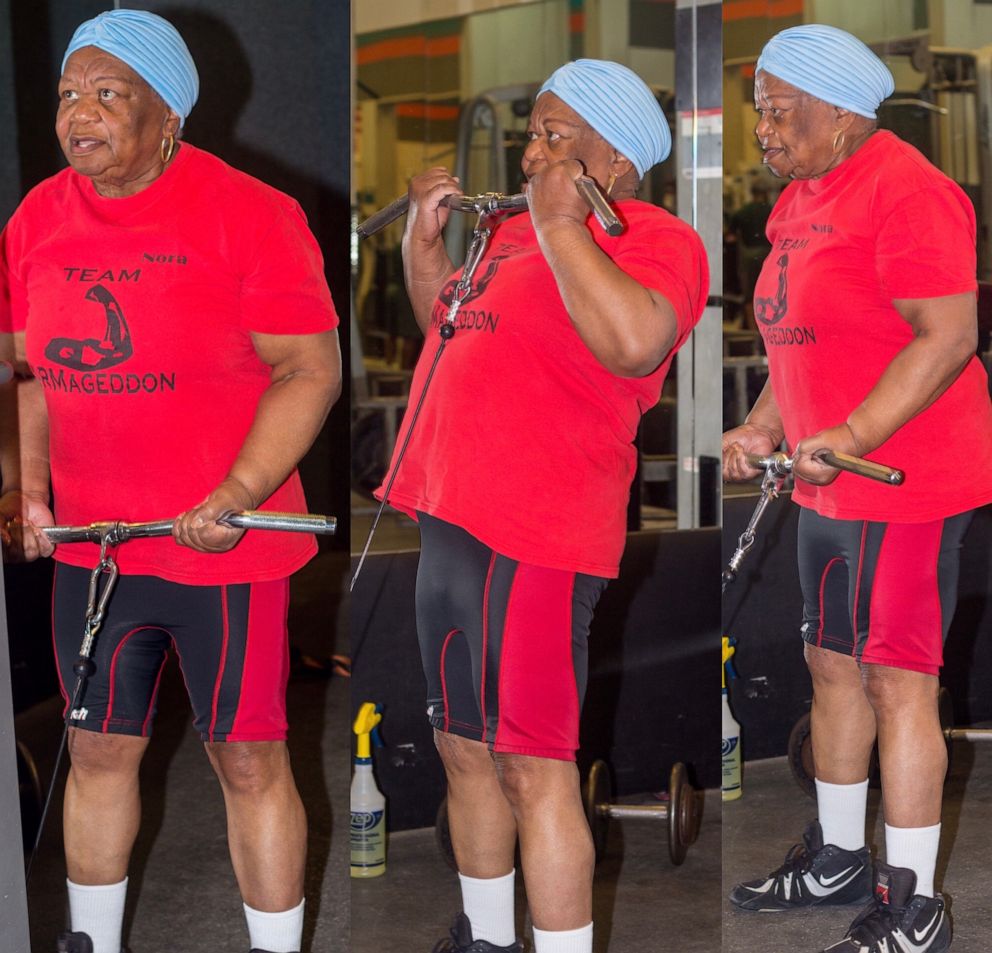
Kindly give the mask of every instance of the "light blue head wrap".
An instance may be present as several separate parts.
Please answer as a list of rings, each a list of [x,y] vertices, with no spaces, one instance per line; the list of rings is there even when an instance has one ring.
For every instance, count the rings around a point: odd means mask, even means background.
[[[632,162],[641,178],[650,167],[666,159],[671,150],[671,135],[668,123],[654,95],[649,88],[633,71],[615,62],[580,58],[557,69],[542,86],[537,96],[550,91],[570,107],[610,144]]]
[[[823,101],[871,119],[876,118],[876,111],[881,102],[894,92],[894,79],[888,68],[863,42],[843,30],[821,24],[808,24],[781,31],[767,43],[758,59],[756,69],[764,71]]]
[[[197,71],[189,50],[177,30],[164,18],[145,11],[120,9],[102,13],[80,25],[71,39],[62,62],[62,71],[71,54],[86,46],[96,47],[118,58],[141,76],[172,110],[180,116],[180,127],[184,124],[198,97],[199,83]]]

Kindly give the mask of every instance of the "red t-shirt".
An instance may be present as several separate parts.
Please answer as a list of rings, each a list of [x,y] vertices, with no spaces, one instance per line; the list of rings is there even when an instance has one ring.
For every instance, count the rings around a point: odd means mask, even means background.
[[[641,415],[657,402],[674,351],[683,343],[702,313],[709,285],[703,244],[688,224],[651,205],[631,199],[618,205],[629,226],[623,235],[611,239],[590,219],[589,226],[596,242],[627,275],[664,295],[676,310],[679,328],[675,347],[658,369],[644,378],[620,378],[604,368],[587,348],[572,325],[526,212],[503,221],[497,228],[456,321],[456,331],[442,357],[390,495],[390,503],[411,515],[420,510],[460,526],[492,548],[511,558],[544,566],[614,578],[624,545],[629,488],[637,460],[633,442]],[[432,327],[414,375],[409,406],[415,407],[440,338],[435,330],[444,319],[457,275],[449,281],[433,308]],[[408,413],[396,444],[401,446],[412,413]]]
[[[227,474],[253,421],[258,399],[269,384],[271,369],[256,356],[249,333],[307,334],[331,330],[337,323],[318,248],[297,202],[186,143],[163,173],[145,190],[126,198],[101,198],[89,179],[67,169],[31,190],[0,236],[0,331],[26,331],[27,359],[44,392],[48,412],[55,513],[58,523],[83,524],[106,519],[137,521],[169,518],[200,503]],[[230,553],[204,554],[176,545],[171,538],[137,539],[120,547],[117,557],[122,572],[203,585],[283,578],[304,564],[316,550],[312,535],[249,531]],[[295,471],[262,507],[278,511],[305,511],[306,503]],[[96,564],[97,548],[91,544],[58,545],[56,559],[88,568]]]
[[[820,179],[793,182],[784,190],[769,219],[767,232],[772,248],[755,289],[755,314],[769,357],[770,376],[790,447],[823,429],[843,423],[866,396],[898,352],[914,338],[910,324],[893,308],[892,300],[942,297],[976,291],[975,215],[967,195],[916,150],[888,132],[879,131],[847,161]],[[867,457],[905,471],[905,483],[897,488],[842,472],[830,486],[817,487],[797,479],[793,500],[829,518],[924,522],[968,510],[992,501],[992,413],[985,370],[975,357],[945,393]]]

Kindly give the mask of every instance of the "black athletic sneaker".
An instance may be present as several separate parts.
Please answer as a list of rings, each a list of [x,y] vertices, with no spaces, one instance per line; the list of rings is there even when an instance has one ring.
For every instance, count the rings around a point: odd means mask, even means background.
[[[86,934],[82,932],[66,932],[59,935],[57,942],[57,953],[93,953],[93,944],[91,938]]]
[[[463,913],[459,913],[450,931],[450,938],[443,939],[434,946],[433,953],[523,953],[523,943],[519,940],[508,946],[498,946],[483,940],[473,940],[470,922],[467,916]]]
[[[91,938],[86,934],[82,932],[66,932],[59,935],[57,942],[57,953],[93,953],[93,944]],[[122,948],[121,953],[129,953],[128,948]]]
[[[826,948],[822,953],[942,953],[949,949],[951,941],[951,926],[945,911],[944,899],[939,895],[932,898],[914,894],[916,886],[916,875],[911,869],[893,868],[879,862],[875,867],[874,880],[874,895],[871,903],[853,922],[845,939]]]
[[[773,912],[820,905],[839,905],[865,901],[871,898],[872,874],[870,853],[866,847],[856,851],[849,851],[830,844],[824,845],[819,821],[813,820],[803,835],[804,843],[793,846],[788,852],[784,864],[766,878],[737,884],[728,898],[741,909],[760,912]]]

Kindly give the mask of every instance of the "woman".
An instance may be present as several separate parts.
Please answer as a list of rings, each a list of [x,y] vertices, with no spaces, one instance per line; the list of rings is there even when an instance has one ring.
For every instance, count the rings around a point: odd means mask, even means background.
[[[689,334],[704,306],[709,281],[702,243],[686,223],[633,197],[644,173],[671,151],[668,124],[652,93],[631,70],[612,62],[580,60],[558,69],[540,90],[528,124],[529,141],[522,162],[530,211],[499,223],[463,304],[390,493],[391,503],[420,521],[422,547],[417,586],[417,623],[428,686],[428,711],[448,780],[448,812],[465,908],[443,950],[479,952],[520,949],[513,922],[514,847],[518,835],[537,952],[586,953],[592,949],[591,898],[593,852],[574,763],[586,669],[586,640],[594,606],[618,566],[625,539],[627,498],[637,456],[632,444],[641,414],[656,402],[673,355]],[[429,337],[413,380],[411,406],[420,395],[458,274],[444,249],[445,196],[459,193],[459,183],[441,167],[413,178],[403,250],[406,282],[418,324]],[[627,229],[619,238],[607,238],[577,194],[574,179],[585,172],[610,196]]]
[[[7,353],[16,358],[24,379],[7,397],[3,467],[4,542],[27,560],[53,553],[40,527],[54,523],[48,496],[51,476],[59,522],[76,524],[104,518],[142,520],[177,513],[173,538],[130,541],[116,556],[122,574],[95,649],[96,671],[72,720],[65,817],[71,932],[61,939],[67,949],[119,953],[129,857],[139,824],[138,768],[148,740],[158,680],[170,641],[178,648],[198,727],[225,795],[232,859],[242,893],[252,948],[279,953],[301,949],[306,821],[286,754],[285,688],[288,659],[285,625],[289,576],[315,554],[314,539],[290,534],[246,535],[216,522],[224,513],[251,508],[305,510],[296,464],[313,440],[341,386],[335,316],[319,252],[296,202],[178,139],[199,92],[196,68],[181,37],[168,22],[150,13],[116,9],[79,26],[62,61],[56,133],[70,167],[32,190],[6,226],[0,245],[0,324]],[[54,603],[55,640],[61,683],[70,685],[95,547],[79,544],[58,547]]]
[[[799,564],[804,600],[802,635],[814,687],[812,726],[819,820],[808,827],[804,844],[770,877],[738,885],[730,898],[745,910],[773,910],[872,899],[843,940],[827,949],[849,953],[947,950],[951,933],[943,900],[933,887],[946,752],[937,712],[937,677],[954,604],[960,543],[974,508],[992,500],[992,418],[986,376],[976,357],[975,218],[966,195],[911,147],[877,126],[874,111],[895,86],[887,68],[856,38],[832,27],[809,25],[783,31],[769,42],[758,61],[755,82],[756,134],[771,173],[792,179],[775,206],[767,228],[772,248],[755,291],[755,313],[769,355],[769,380],[744,425],[724,435],[724,472],[728,480],[753,478],[745,453],[768,454],[784,440],[796,455],[794,500],[800,505]],[[864,841],[868,761],[877,736],[884,796],[886,862],[873,865]],[[835,471],[817,457],[823,449],[865,456],[906,470],[906,483],[898,490]],[[967,480],[959,474],[960,459],[969,460]]]

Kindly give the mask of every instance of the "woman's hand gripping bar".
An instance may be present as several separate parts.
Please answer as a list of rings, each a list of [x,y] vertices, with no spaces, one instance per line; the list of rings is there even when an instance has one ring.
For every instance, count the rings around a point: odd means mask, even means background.
[[[829,466],[867,478],[895,486],[901,485],[904,480],[904,472],[900,470],[857,457],[825,450],[814,452],[815,458]],[[790,458],[787,454],[779,452],[765,457],[754,454],[747,454],[747,463],[753,468],[767,471],[772,470],[776,475],[784,476],[792,472],[795,458]]]
[[[526,194],[504,195],[500,193],[483,193],[477,196],[449,195],[440,203],[455,211],[474,213],[523,210],[527,205]],[[614,237],[622,233],[624,226],[595,181],[588,176],[584,175],[575,180],[576,188],[606,233]],[[370,216],[355,229],[359,238],[366,238],[378,232],[406,213],[409,207],[409,196],[404,195]]]

